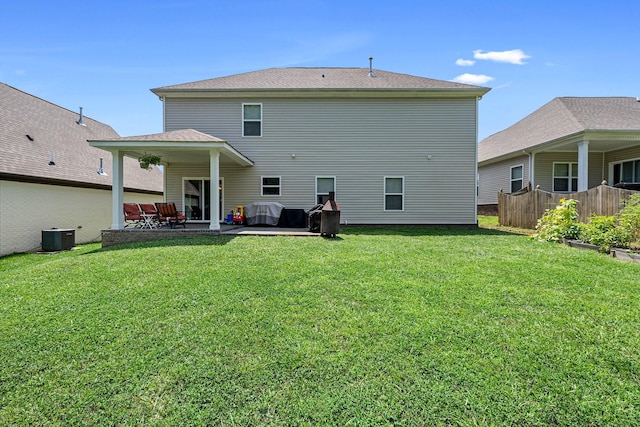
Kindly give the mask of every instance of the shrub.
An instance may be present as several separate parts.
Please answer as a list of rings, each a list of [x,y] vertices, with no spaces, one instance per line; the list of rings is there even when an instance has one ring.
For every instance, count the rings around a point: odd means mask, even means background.
[[[640,242],[640,194],[633,194],[627,200],[625,205],[619,213],[619,225],[628,235],[630,244],[637,247]]]
[[[587,224],[582,225],[580,238],[584,241],[599,246],[599,252],[608,253],[613,246],[624,247],[628,245],[630,236],[623,227],[619,227],[617,217],[613,216],[599,216],[594,214],[590,216],[589,220]]]
[[[551,241],[560,242],[563,238],[572,239],[579,239],[582,227],[578,220],[577,201],[573,199],[561,199],[559,204],[554,210],[547,209],[542,217],[538,221],[536,227],[536,233],[532,236],[540,241]]]

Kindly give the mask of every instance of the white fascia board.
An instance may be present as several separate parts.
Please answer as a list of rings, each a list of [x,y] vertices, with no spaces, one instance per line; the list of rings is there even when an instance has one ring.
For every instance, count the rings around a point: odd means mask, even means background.
[[[132,152],[159,151],[201,151],[214,149],[232,160],[242,166],[253,166],[254,162],[245,156],[229,144],[225,142],[202,142],[168,141],[101,141],[95,140],[88,142],[90,146],[103,149],[109,151],[116,151],[121,150],[128,154]]]
[[[474,98],[481,97],[488,92],[490,88],[475,88],[427,89],[417,88],[415,89],[327,89],[323,90],[313,89],[284,89],[280,90],[266,89],[249,90],[245,89],[200,89],[152,90],[158,97],[174,98],[409,98]]]

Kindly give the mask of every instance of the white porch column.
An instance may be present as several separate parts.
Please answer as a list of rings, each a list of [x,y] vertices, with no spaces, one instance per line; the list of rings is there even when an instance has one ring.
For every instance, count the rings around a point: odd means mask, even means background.
[[[219,191],[219,159],[220,153],[216,150],[210,150],[210,223],[209,230],[220,230],[220,224],[219,219],[220,215],[219,208],[219,198],[220,200]]]
[[[535,189],[535,159],[535,153],[531,153],[529,156],[529,180],[531,188],[531,191]]]
[[[583,141],[578,144],[578,186],[577,191],[588,191],[588,149],[589,141]]]
[[[123,194],[123,153],[117,150],[112,152],[112,222],[111,229],[124,229],[123,203],[124,199]]]

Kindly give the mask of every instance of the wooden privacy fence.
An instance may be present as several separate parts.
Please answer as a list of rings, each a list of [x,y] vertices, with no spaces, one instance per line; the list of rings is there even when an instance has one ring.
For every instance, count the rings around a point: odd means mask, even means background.
[[[591,214],[602,215],[616,215],[624,205],[626,198],[639,191],[627,190],[611,187],[604,183],[587,191],[574,193],[550,193],[537,188],[531,192],[530,187],[513,194],[498,192],[498,207],[499,225],[506,226],[531,229],[535,229],[538,219],[544,215],[546,209],[554,209],[559,203],[560,199],[573,199],[578,201],[577,207],[580,221],[585,223]]]

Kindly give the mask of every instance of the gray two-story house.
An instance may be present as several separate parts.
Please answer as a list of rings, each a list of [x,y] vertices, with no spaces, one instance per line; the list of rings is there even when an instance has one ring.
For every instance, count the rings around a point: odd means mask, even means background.
[[[112,151],[115,166],[126,156],[136,157],[145,152],[162,156],[165,173],[165,199],[171,201],[193,221],[209,222],[209,229],[219,229],[219,223],[235,206],[264,201],[279,202],[288,208],[307,209],[326,200],[332,191],[341,208],[341,221],[350,224],[422,224],[477,225],[476,198],[478,102],[488,88],[364,68],[275,68],[259,71],[151,89],[163,101],[164,130],[161,134],[91,141],[91,145]],[[121,214],[114,214],[112,228],[122,228]],[[114,211],[122,204],[117,190],[113,200]]]

